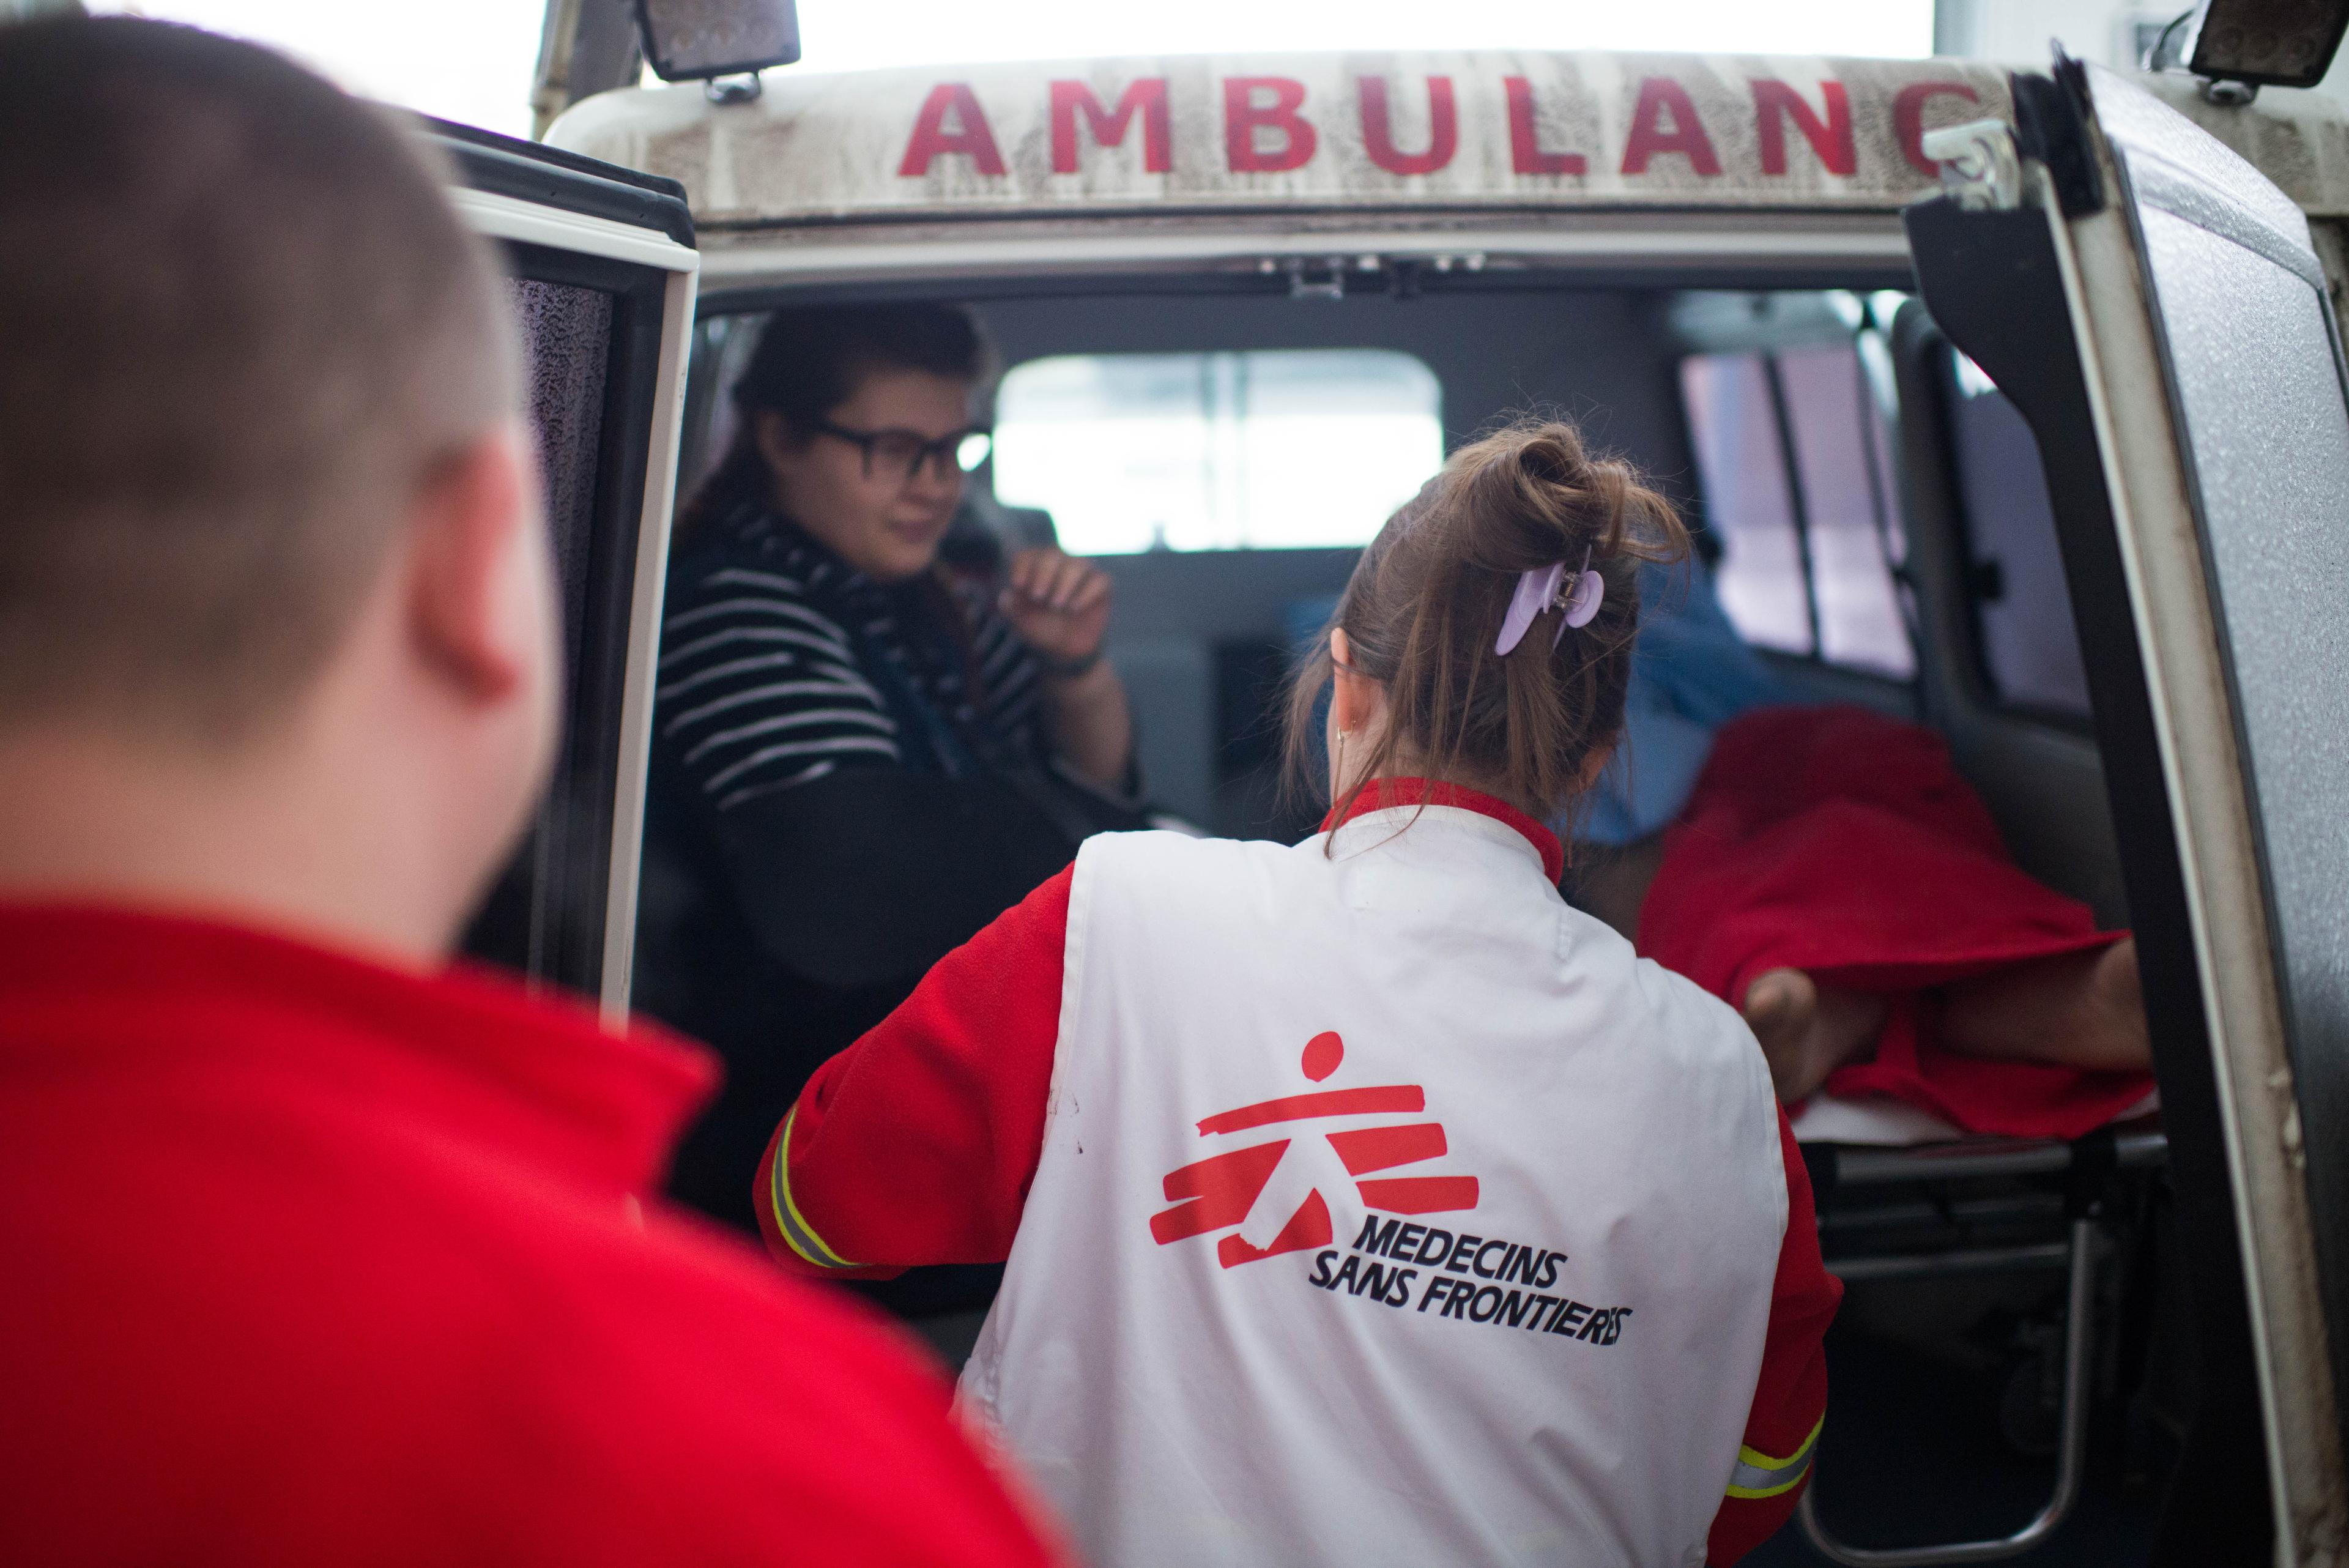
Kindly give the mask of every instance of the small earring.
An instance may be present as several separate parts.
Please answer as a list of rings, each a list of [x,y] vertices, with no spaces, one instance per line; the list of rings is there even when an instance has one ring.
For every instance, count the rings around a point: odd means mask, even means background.
[[[1347,732],[1341,729],[1336,732],[1336,753],[1333,768],[1335,784],[1338,790],[1342,791],[1345,780],[1343,763],[1343,758]]]

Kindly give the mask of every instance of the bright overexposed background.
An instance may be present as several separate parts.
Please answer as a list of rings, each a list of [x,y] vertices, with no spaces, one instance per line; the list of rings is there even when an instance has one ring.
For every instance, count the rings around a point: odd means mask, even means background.
[[[804,59],[792,72],[835,71],[885,66],[1102,55],[1368,48],[1551,48],[1671,49],[1917,57],[1932,52],[1932,0],[1649,0],[1629,5],[1614,0],[1190,0],[1168,5],[1103,4],[1102,0],[1020,0],[985,5],[964,0],[800,0]],[[278,46],[355,90],[433,114],[519,135],[529,131],[528,99],[543,15],[543,0],[91,0],[89,7],[185,21]]]
[[[120,12],[185,22],[274,46],[357,92],[440,117],[517,135],[528,135],[532,124],[529,99],[543,16],[543,0],[85,0],[91,12]]]
[[[806,66],[832,70],[895,63],[1183,52],[1521,47],[1818,53],[1914,57],[1932,52],[1931,0],[1652,0],[1645,5],[1606,0],[1194,0],[1164,6],[1052,0],[991,6],[942,0],[802,0],[800,10]]]
[[[1081,554],[1361,545],[1377,522],[1411,496],[1444,460],[1441,390],[1433,372],[1411,354],[1378,349],[1308,349],[1211,353],[1071,355],[1027,361],[1006,374],[996,397],[994,491],[1006,504],[1048,510],[1065,547]]]

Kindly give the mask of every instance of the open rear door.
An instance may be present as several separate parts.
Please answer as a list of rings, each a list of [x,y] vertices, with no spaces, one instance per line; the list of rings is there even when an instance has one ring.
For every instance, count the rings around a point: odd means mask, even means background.
[[[2254,1561],[2271,1525],[2277,1563],[2337,1562],[2344,1552],[2342,1353],[2349,1345],[2349,407],[2325,277],[2299,209],[2251,166],[2135,84],[2059,57],[2052,78],[2017,77],[2015,125],[1987,122],[1936,135],[1948,193],[1909,210],[1909,226],[1925,300],[1937,324],[2013,397],[2037,435],[2063,545],[2143,971],[2193,1297],[2201,1411],[2173,1485],[2157,1561]]]
[[[568,684],[564,732],[553,786],[526,845],[501,878],[466,940],[468,952],[598,998],[614,1013],[627,1006],[653,680],[687,357],[699,261],[681,186],[582,157],[450,124],[430,128],[461,177],[455,201],[477,230],[499,244],[528,355],[529,408],[540,439],[547,509],[563,591]]]

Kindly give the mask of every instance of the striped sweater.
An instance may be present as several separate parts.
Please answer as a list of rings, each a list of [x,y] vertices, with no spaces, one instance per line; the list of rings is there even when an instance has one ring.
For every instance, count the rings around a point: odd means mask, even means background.
[[[703,537],[689,539],[671,566],[656,697],[656,740],[709,805],[721,813],[850,767],[897,767],[953,776],[1043,761],[1038,664],[978,585],[944,578],[878,585],[768,508],[745,504],[709,524]],[[961,616],[963,637],[940,622],[947,613]]]

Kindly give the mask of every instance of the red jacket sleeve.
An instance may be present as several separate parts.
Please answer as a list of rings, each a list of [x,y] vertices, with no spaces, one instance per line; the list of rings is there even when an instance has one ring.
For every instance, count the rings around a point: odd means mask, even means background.
[[[905,1003],[815,1073],[771,1142],[758,1174],[754,1201],[769,1247],[789,1270],[804,1274],[886,1279],[916,1264],[998,1262],[1007,1257],[1039,1159],[1058,1033],[1073,865],[1050,879],[933,968]]]
[[[1775,1281],[1764,1358],[1735,1470],[1709,1535],[1708,1560],[1718,1568],[1726,1568],[1770,1537],[1789,1519],[1809,1478],[1826,1408],[1827,1382],[1823,1340],[1843,1293],[1839,1282],[1826,1272],[1820,1252],[1812,1192],[1799,1148],[1782,1108],[1778,1116],[1788,1199],[1787,1220]]]

